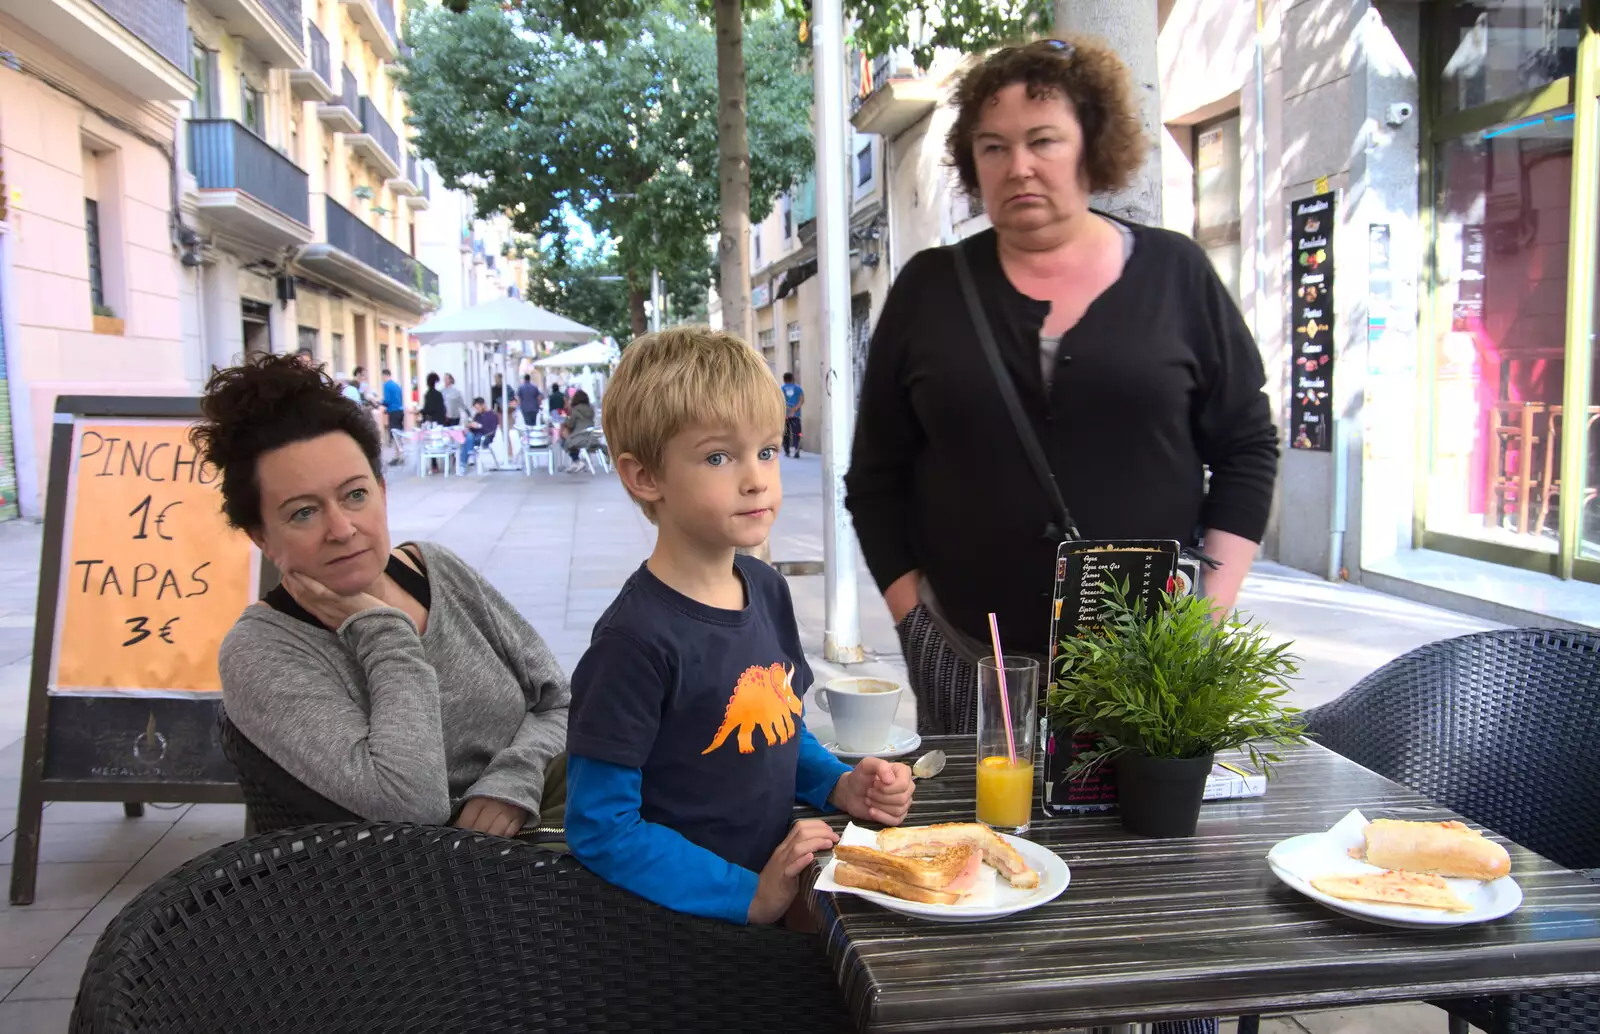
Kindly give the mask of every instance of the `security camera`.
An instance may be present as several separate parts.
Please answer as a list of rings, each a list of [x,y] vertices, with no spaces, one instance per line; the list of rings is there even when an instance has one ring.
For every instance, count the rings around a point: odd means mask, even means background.
[[[1400,127],[1414,115],[1414,106],[1407,102],[1399,102],[1388,105],[1386,116],[1386,123],[1392,127]]]

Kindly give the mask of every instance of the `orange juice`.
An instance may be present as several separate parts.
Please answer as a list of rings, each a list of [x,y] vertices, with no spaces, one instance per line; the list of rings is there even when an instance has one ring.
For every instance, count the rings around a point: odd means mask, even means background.
[[[1017,829],[1029,826],[1034,785],[1033,765],[1030,760],[1019,758],[1013,763],[1007,756],[989,756],[982,759],[977,768],[976,817],[979,822],[1004,829]]]

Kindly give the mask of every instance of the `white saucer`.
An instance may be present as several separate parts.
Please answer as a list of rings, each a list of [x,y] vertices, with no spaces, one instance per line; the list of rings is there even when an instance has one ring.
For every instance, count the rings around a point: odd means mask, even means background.
[[[891,726],[889,741],[880,750],[863,752],[847,750],[841,747],[833,737],[833,732],[831,728],[823,730],[818,737],[825,749],[842,759],[859,759],[867,757],[894,758],[910,753],[918,749],[922,742],[920,737],[916,732],[897,726]]]

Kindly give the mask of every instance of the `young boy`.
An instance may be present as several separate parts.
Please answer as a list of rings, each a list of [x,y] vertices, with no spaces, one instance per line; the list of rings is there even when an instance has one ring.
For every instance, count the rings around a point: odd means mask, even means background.
[[[908,767],[871,757],[852,769],[835,760],[803,726],[801,700],[812,678],[802,650],[787,584],[771,567],[735,552],[766,540],[782,499],[777,460],[785,418],[785,400],[759,356],[735,336],[703,328],[678,328],[639,338],[627,348],[606,392],[603,427],[623,484],[658,529],[657,546],[600,620],[572,681],[566,833],[573,854],[604,879],[672,909],[738,923],[772,923],[785,916],[797,896],[799,875],[838,838],[817,819],[790,824],[795,799],[879,824],[898,825],[909,809],[913,789]]]

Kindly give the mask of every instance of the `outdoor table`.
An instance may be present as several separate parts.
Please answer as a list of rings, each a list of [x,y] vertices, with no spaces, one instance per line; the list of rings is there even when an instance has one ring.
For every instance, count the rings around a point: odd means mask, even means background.
[[[1280,884],[1264,860],[1272,845],[1290,836],[1326,830],[1355,806],[1372,816],[1443,820],[1460,817],[1319,745],[1308,743],[1285,748],[1264,797],[1205,803],[1195,838],[1153,841],[1126,833],[1114,813],[1043,819],[1037,809],[1028,838],[1058,852],[1071,866],[1071,885],[1052,904],[976,924],[942,924],[898,915],[853,895],[817,894],[818,912],[830,960],[859,1027],[866,1032],[954,1031],[1019,1032],[1138,1023],[1166,1019],[1288,1012],[1600,983],[1600,885],[1509,843],[1514,876],[1526,895],[1521,908],[1497,922],[1427,931],[1388,928],[1342,916]],[[973,820],[975,777],[973,737],[927,737],[919,750],[944,749],[950,758],[942,775],[918,782],[908,825]]]

